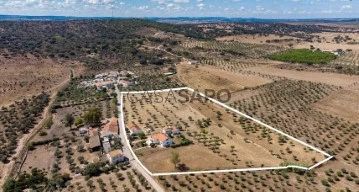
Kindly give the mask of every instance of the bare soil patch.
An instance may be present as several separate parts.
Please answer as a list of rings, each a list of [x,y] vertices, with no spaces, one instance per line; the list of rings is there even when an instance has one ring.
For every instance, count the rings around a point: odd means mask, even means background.
[[[154,149],[143,149],[136,152],[141,162],[152,172],[169,172],[167,171],[173,172],[178,171],[170,161],[171,153],[176,151],[180,156],[181,162],[185,164],[190,170],[199,170],[220,169],[229,169],[233,167],[231,163],[220,157],[204,146],[196,145],[191,146],[181,147],[177,149],[159,149],[161,148]],[[153,163],[155,162],[161,162],[159,163]]]
[[[359,87],[358,85],[353,87],[336,92],[325,98],[317,103],[313,104],[313,107],[327,113],[353,121],[359,121]]]
[[[184,83],[193,88],[203,91],[206,89],[210,89],[217,90],[226,89],[232,92],[238,91],[250,87],[254,87],[265,84],[270,82],[270,80],[258,77],[251,76],[249,75],[237,74],[205,66],[195,66],[186,64],[177,65],[179,79]]]
[[[54,156],[54,152],[55,152],[54,148],[48,145],[41,145],[43,146],[38,146],[37,148],[33,150],[28,152],[27,158],[22,167],[21,171],[25,171],[29,173],[30,173],[32,168],[36,168],[43,169],[49,172],[55,160]]]

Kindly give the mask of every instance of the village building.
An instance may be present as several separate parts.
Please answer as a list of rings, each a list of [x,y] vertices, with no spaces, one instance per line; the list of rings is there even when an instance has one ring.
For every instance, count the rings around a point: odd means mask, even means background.
[[[111,146],[109,140],[109,138],[108,137],[104,137],[103,140],[102,144],[104,152],[105,153],[107,154],[108,153],[111,151]]]
[[[144,132],[136,125],[131,125],[130,127],[129,125],[129,130],[132,135],[138,135]]]
[[[114,164],[118,163],[123,162],[125,161],[125,157],[122,150],[118,149],[118,150],[111,151],[107,154],[107,158],[108,158],[110,163],[113,164]]]
[[[120,85],[125,88],[132,86],[133,86],[136,84],[130,81],[124,80],[120,80],[119,82],[119,86]]]
[[[108,89],[114,86],[115,84],[115,82],[113,81],[105,81],[103,82],[99,82],[95,83],[96,88],[99,90],[101,90],[105,88],[106,89]]]
[[[188,60],[188,64],[191,65],[198,64],[198,61],[194,60],[190,60],[189,62]]]
[[[95,75],[95,79],[106,78],[117,78],[120,74],[119,72],[115,71],[110,71],[112,72],[108,72]]]
[[[165,128],[162,130],[163,135],[164,134],[169,135],[179,135],[180,134],[180,130],[175,128],[173,128],[169,126]]]
[[[108,137],[112,135],[113,136],[117,138],[119,137],[119,127],[118,122],[116,118],[114,118],[110,120],[110,122],[105,125],[101,131],[101,137]]]
[[[100,140],[98,136],[91,136],[89,139],[89,147],[88,147],[90,152],[92,152],[99,151],[101,146]]]
[[[147,141],[146,140],[147,145],[155,144],[156,145],[160,145],[162,147],[169,147],[172,143],[173,145],[173,140],[167,137],[165,134],[161,133],[155,133],[157,134],[153,134],[149,137]]]

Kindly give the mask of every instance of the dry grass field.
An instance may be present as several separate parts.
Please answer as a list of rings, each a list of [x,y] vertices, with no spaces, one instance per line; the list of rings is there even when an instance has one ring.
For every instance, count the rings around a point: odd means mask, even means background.
[[[358,122],[359,122],[359,88],[358,84],[356,84],[340,91],[332,94],[320,101],[314,104],[313,107],[327,113],[331,114],[335,116],[341,117],[351,121]]]
[[[26,58],[20,57],[16,57],[6,58],[0,55],[0,106],[8,105],[9,104],[22,99],[27,98],[33,95],[37,95],[43,91],[48,91],[55,90],[57,86],[68,79],[70,75],[70,67],[74,69],[74,72],[78,72],[82,71],[81,67],[76,64],[72,64],[68,63],[61,64],[50,59],[40,59],[28,54]]]
[[[310,48],[310,45],[312,45],[316,48],[318,48],[322,50],[334,50],[341,49],[345,50],[350,49],[354,51],[359,51],[359,48],[358,44],[355,44],[359,42],[359,37],[358,33],[316,33],[312,35],[318,37],[316,38],[320,40],[320,42],[301,42],[292,46],[295,48]],[[346,36],[350,38],[350,40],[339,40],[338,42],[334,40],[334,38],[340,36],[343,38],[347,37]],[[353,43],[354,43],[354,44],[350,44]]]
[[[222,89],[226,89],[231,92],[235,92],[247,88],[259,86],[271,82],[270,80],[264,78],[241,74],[236,74],[222,70],[219,70],[212,67],[189,65],[185,63],[183,64],[177,65],[177,75],[180,80],[185,84],[193,88],[203,92],[205,88],[206,89],[210,89],[218,91]]]
[[[27,161],[25,161],[22,167],[22,169],[21,171],[31,172],[31,169],[36,167],[37,168],[45,170],[49,172],[50,173],[52,167],[55,162],[55,158],[53,154],[55,153],[55,149],[49,145],[43,145],[45,146],[40,146],[35,149],[36,150],[30,151],[28,152],[27,157]]]
[[[207,103],[196,101],[183,103],[178,101],[182,98],[174,91],[171,101],[154,102],[156,98],[154,95],[140,101],[143,95],[137,94],[131,94],[125,97],[125,121],[126,125],[136,124],[146,133],[145,127],[152,127],[155,132],[160,132],[166,125],[182,127],[182,134],[188,139],[192,140],[195,143],[187,147],[178,147],[174,149],[153,149],[149,148],[136,151],[138,157],[145,165],[150,170],[154,172],[168,172],[175,171],[175,167],[169,162],[171,151],[177,151],[181,156],[181,163],[184,163],[191,171],[238,168],[279,166],[282,163],[297,164],[307,166],[314,164],[324,159],[323,155],[313,151],[304,146],[294,142],[271,131],[245,118],[224,109],[224,108],[207,101]],[[210,164],[203,163],[202,159],[212,159]],[[165,99],[168,95],[164,92],[161,97]]]

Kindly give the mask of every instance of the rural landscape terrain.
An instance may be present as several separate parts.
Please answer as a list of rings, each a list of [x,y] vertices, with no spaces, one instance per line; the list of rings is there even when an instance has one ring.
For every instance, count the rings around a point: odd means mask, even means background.
[[[313,21],[244,22],[240,21],[177,23],[144,19],[99,19],[37,20],[0,21],[0,184],[3,192],[22,191],[196,191],[204,192],[231,191],[333,191],[354,192],[359,191],[359,22]]]

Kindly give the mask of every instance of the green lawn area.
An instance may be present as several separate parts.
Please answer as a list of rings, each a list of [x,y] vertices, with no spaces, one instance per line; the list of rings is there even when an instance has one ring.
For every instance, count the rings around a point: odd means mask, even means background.
[[[270,59],[275,60],[294,63],[317,64],[326,64],[335,59],[336,57],[335,55],[331,53],[318,51],[319,50],[314,51],[307,49],[294,49],[296,50],[292,50],[281,53],[276,54],[269,57]]]

